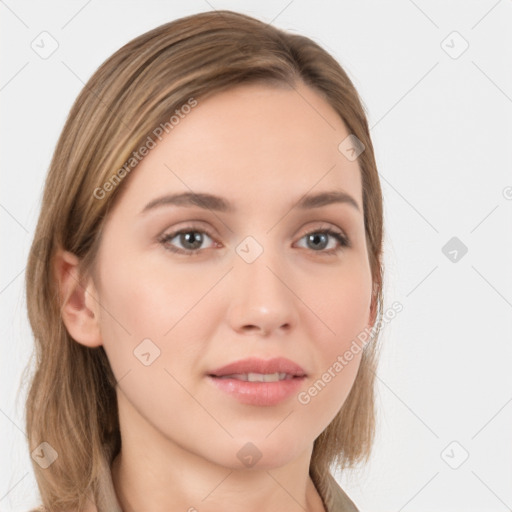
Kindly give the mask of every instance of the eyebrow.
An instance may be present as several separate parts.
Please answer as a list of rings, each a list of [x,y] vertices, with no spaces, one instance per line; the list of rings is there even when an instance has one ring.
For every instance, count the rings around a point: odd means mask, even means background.
[[[183,193],[171,194],[164,195],[153,200],[146,204],[140,214],[143,214],[151,210],[161,207],[170,205],[190,207],[194,206],[215,211],[224,212],[235,212],[234,206],[225,198],[207,193],[193,192],[185,192]],[[360,212],[360,208],[356,200],[346,192],[338,190],[320,192],[315,194],[305,195],[297,202],[292,206],[303,210],[317,208],[335,203],[348,204]]]

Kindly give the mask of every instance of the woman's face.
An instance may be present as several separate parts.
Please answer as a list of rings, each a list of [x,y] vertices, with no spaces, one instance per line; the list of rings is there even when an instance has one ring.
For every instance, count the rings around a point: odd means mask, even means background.
[[[94,282],[102,341],[117,380],[121,433],[164,453],[178,448],[231,469],[252,465],[259,457],[258,466],[269,468],[283,465],[311,450],[313,441],[326,428],[345,402],[360,364],[361,351],[353,351],[350,363],[344,355],[352,343],[369,324],[372,284],[365,237],[360,170],[356,159],[346,157],[337,146],[350,134],[334,110],[312,90],[301,84],[296,90],[254,84],[241,86],[200,101],[146,156],[122,185],[121,198],[109,213],[95,267]],[[346,193],[355,201],[313,202],[300,207],[297,203],[324,192]],[[224,370],[218,368],[250,358],[260,360]],[[208,194],[208,198],[186,199],[192,194]],[[177,194],[188,194],[175,202],[169,198]],[[276,382],[251,382],[265,378]],[[275,358],[290,360],[282,365]],[[307,392],[317,382],[316,392]],[[338,238],[349,240],[345,247]]]

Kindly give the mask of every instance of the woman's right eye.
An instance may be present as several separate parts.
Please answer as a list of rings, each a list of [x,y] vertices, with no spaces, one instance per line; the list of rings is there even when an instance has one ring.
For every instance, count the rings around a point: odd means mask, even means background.
[[[165,249],[175,253],[183,254],[188,256],[192,256],[198,253],[201,249],[201,247],[206,237],[213,241],[211,235],[203,229],[199,229],[191,227],[186,227],[174,232],[168,233],[159,238],[159,242],[163,245]],[[170,242],[176,238],[182,247],[177,247]],[[214,246],[218,244],[214,241]]]

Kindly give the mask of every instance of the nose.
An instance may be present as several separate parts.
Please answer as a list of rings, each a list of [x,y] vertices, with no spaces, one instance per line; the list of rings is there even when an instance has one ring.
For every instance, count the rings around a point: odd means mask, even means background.
[[[253,263],[248,263],[241,258],[236,256],[233,270],[230,277],[230,297],[228,313],[228,320],[232,329],[240,334],[258,334],[269,337],[280,336],[291,331],[296,326],[299,316],[297,308],[300,301],[293,292],[293,284],[290,272],[286,272],[278,259],[269,257],[269,250],[266,250]]]

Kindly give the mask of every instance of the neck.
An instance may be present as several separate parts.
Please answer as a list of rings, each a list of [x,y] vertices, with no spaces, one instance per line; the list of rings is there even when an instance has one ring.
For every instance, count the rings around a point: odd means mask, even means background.
[[[241,510],[248,512],[275,512],[285,510],[292,512],[325,512],[322,500],[309,475],[310,450],[283,467],[259,470],[255,469],[236,469],[220,466],[172,444],[166,448],[165,452],[150,445],[142,445],[123,442],[123,448],[112,464],[112,479],[119,504],[124,512],[207,512],[214,511],[233,512]]]

